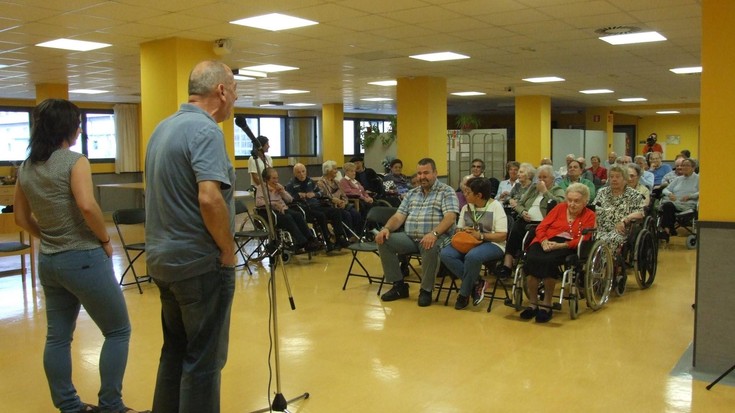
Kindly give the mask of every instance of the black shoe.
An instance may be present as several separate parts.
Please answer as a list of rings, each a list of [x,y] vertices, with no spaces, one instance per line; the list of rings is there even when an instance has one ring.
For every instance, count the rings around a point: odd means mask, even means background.
[[[432,293],[429,291],[425,291],[427,290],[420,289],[420,291],[418,301],[418,306],[422,307],[426,307],[431,305],[432,301]]]
[[[665,241],[667,243],[671,242],[670,241],[670,234],[662,230],[660,230],[658,236],[659,240]]]
[[[326,253],[329,253],[338,249],[338,246],[330,242],[331,243],[327,243],[326,249]]]
[[[76,412],[79,413],[98,413],[100,410],[98,406],[93,405],[85,403],[83,403],[82,407]]]
[[[457,298],[454,308],[457,310],[460,310],[466,308],[469,304],[469,298],[460,294]]]
[[[352,244],[349,242],[351,241],[347,240],[344,236],[337,238],[337,246],[338,244],[341,248],[345,248]]]
[[[485,290],[487,286],[487,281],[483,279],[480,279],[473,288],[472,297],[473,295],[473,305],[475,306],[479,305],[482,301],[485,295]]]
[[[538,312],[536,315],[535,319],[536,323],[545,323],[551,320],[552,316],[552,310],[550,309],[548,310],[538,310]]]
[[[323,244],[316,239],[313,238],[307,242],[304,248],[307,252],[312,252],[320,250],[323,248]]]
[[[408,284],[402,283],[398,283],[393,286],[389,291],[385,293],[381,296],[381,300],[387,302],[394,301],[399,299],[408,298],[409,296],[409,288]]]
[[[509,278],[512,274],[512,269],[500,263],[494,272],[496,276],[500,278],[501,279],[505,279]]]
[[[537,317],[536,316],[538,312],[538,308],[528,307],[527,308],[523,310],[520,314],[520,318],[524,320],[529,320],[535,317]]]

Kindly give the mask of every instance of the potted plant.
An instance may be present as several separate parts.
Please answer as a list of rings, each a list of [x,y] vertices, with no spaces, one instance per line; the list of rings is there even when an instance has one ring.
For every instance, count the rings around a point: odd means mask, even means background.
[[[396,140],[397,124],[397,116],[392,116],[389,118],[390,122],[390,130],[386,132],[381,133],[376,125],[371,125],[367,126],[362,130],[360,142],[363,148],[366,149],[370,147],[379,139],[384,147],[388,147]]]
[[[461,130],[466,131],[479,128],[481,123],[479,118],[473,114],[460,114],[456,119],[456,127]]]

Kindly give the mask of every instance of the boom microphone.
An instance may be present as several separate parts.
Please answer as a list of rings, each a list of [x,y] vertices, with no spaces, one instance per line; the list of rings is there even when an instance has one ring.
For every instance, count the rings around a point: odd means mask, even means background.
[[[260,147],[259,142],[257,143],[256,137],[251,130],[247,124],[246,118],[240,114],[235,117],[235,123],[239,128],[243,130],[253,143],[254,147]]]

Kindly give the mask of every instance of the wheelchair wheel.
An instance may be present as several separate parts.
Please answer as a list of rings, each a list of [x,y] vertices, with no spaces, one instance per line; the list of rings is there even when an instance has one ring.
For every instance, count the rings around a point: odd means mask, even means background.
[[[243,221],[239,230],[240,232],[251,231],[265,234],[269,233],[267,220],[259,215],[253,214]],[[248,240],[248,242],[256,240],[257,244],[253,250],[249,254],[249,259],[253,261],[260,261],[268,256],[266,249],[267,240],[255,237]]]
[[[614,264],[612,253],[606,243],[601,240],[594,241],[594,243],[588,256],[584,270],[585,284],[585,297],[587,302],[587,306],[593,310],[599,309],[608,301],[612,283]]]
[[[687,235],[686,244],[687,248],[690,249],[695,249],[697,246],[697,240],[696,235],[692,234],[691,233],[688,237]]]
[[[655,236],[647,230],[643,230],[638,235],[635,246],[635,261],[633,267],[636,280],[640,288],[644,289],[651,286],[655,278],[657,267],[657,258],[658,250],[655,241]]]
[[[579,315],[579,299],[577,295],[573,293],[569,295],[569,306],[570,318],[573,319],[577,319]]]
[[[290,260],[292,256],[292,253],[287,251],[283,251],[281,255],[282,261],[282,262],[284,265],[288,263]]]

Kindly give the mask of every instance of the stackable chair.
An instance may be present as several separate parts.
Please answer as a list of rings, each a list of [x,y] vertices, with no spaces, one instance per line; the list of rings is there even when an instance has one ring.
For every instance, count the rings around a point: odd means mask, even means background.
[[[132,229],[133,226],[144,227],[146,218],[144,208],[134,208],[132,209],[122,209],[114,211],[113,216],[113,220],[123,248],[129,264],[121,276],[119,283],[121,286],[136,285],[141,295],[142,289],[139,282],[151,282],[151,277],[148,275],[139,276],[136,271],[134,264],[145,252],[145,242],[140,242],[128,243],[125,239],[124,233],[128,233],[128,229]],[[133,275],[135,281],[124,282],[125,277],[129,270]]]

